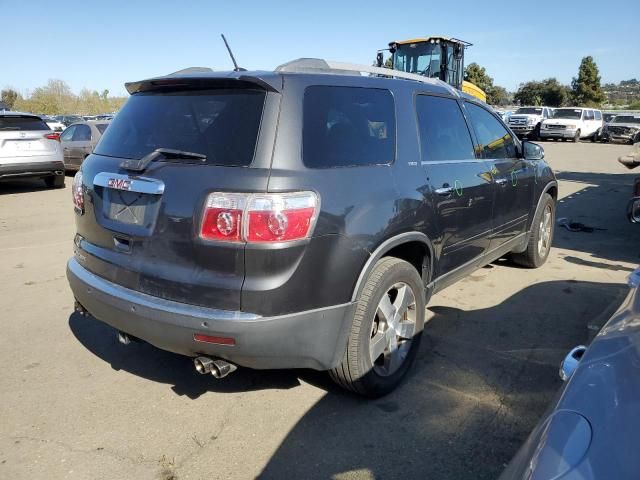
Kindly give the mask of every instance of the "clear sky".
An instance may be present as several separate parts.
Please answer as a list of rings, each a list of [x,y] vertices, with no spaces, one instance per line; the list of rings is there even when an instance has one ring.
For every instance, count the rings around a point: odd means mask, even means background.
[[[389,41],[431,34],[453,36],[475,43],[466,53],[466,63],[477,62],[486,68],[497,84],[514,91],[521,82],[554,76],[568,84],[576,74],[582,56],[592,55],[597,62],[603,82],[640,78],[640,0],[566,0],[510,1],[484,0],[426,1],[422,0],[351,2],[344,0],[289,1],[149,0],[64,0],[57,2],[33,0],[0,0],[0,87],[12,86],[22,92],[44,84],[50,77],[65,80],[76,93],[84,87],[100,91],[108,88],[112,95],[124,94],[124,82],[167,73],[190,66],[207,66],[217,70],[231,69],[231,64],[219,36],[225,33],[241,66],[250,69],[270,69],[288,60],[300,57],[321,57],[334,60],[371,64],[377,49],[386,47]]]

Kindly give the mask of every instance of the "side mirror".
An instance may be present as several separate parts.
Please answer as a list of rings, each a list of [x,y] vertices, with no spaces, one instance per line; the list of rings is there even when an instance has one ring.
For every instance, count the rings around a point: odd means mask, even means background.
[[[378,52],[376,58],[376,63],[377,67],[382,67],[384,63],[383,60],[383,54],[382,52]]]
[[[523,154],[523,158],[531,160],[540,160],[544,159],[544,149],[538,144],[527,141],[522,141]]]
[[[581,345],[572,349],[566,356],[562,362],[560,366],[559,373],[560,377],[563,381],[567,381],[572,375],[576,369],[583,355],[586,350],[586,346]]]
[[[627,208],[627,217],[630,222],[635,223],[640,223],[640,197],[633,197],[629,202]]]

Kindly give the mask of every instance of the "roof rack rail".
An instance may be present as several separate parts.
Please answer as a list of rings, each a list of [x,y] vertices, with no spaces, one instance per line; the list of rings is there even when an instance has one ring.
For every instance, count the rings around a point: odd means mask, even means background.
[[[375,75],[416,81],[445,88],[455,95],[459,95],[459,92],[447,83],[440,80],[422,76],[417,74],[391,69],[364,65],[333,61],[316,58],[299,58],[276,67],[275,71],[279,72],[341,74],[359,75],[365,73]]]

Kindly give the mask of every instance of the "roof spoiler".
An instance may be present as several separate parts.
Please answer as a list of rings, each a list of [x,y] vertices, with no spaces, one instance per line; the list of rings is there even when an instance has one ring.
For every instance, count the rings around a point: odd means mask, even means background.
[[[148,91],[155,91],[167,88],[201,88],[226,86],[229,88],[253,88],[257,87],[266,91],[273,92],[279,92],[280,85],[269,82],[255,75],[239,75],[235,72],[229,72],[214,74],[212,69],[204,67],[191,67],[163,76],[144,80],[124,83],[129,94],[133,94]]]

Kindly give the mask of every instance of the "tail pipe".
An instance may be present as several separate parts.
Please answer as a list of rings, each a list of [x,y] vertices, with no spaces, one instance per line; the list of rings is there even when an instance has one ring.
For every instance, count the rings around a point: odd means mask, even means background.
[[[222,359],[214,359],[207,357],[202,356],[194,358],[194,365],[197,372],[201,374],[211,374],[216,378],[223,378],[238,369],[237,366]]]

